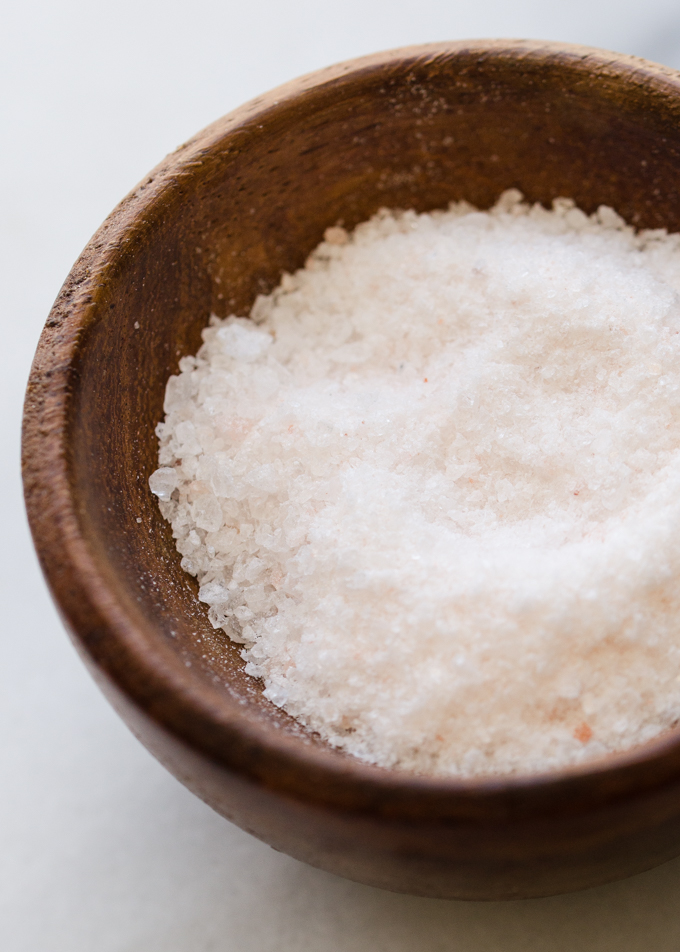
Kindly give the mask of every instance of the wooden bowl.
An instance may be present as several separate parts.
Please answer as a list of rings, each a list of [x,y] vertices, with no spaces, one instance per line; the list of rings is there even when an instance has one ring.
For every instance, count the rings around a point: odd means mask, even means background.
[[[341,221],[350,228],[383,206],[432,210],[460,198],[488,208],[505,188],[518,187],[532,203],[568,195],[589,213],[604,202],[637,226],[680,230],[680,74],[639,60],[590,49],[515,40],[435,44],[389,52],[335,66],[282,87],[218,121],[170,156],[119,205],[89,244],[66,281],[42,334],[29,382],[24,419],[24,480],[30,523],[43,569],[66,624],[96,681],[136,735],[174,775],[221,814],[276,848],[317,866],[375,886],[427,896],[491,899],[542,896],[589,886],[644,870],[680,853],[680,732],[675,730],[634,751],[557,773],[471,781],[431,779],[370,767],[330,748],[262,697],[259,684],[245,674],[238,648],[211,627],[147,485],[158,455],[154,427],[161,418],[165,385],[182,355],[195,353],[210,312],[247,314],[256,294],[274,288],[283,270],[300,268],[328,225]]]

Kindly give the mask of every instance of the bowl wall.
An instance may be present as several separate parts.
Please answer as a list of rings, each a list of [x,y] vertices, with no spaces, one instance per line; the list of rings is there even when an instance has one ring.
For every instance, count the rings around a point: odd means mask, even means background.
[[[434,781],[371,768],[329,748],[262,697],[259,685],[244,673],[238,649],[212,628],[147,486],[157,463],[156,425],[161,418],[165,384],[181,356],[197,352],[210,313],[247,315],[256,295],[275,288],[283,272],[299,269],[330,224],[352,227],[384,206],[428,210],[463,198],[485,209],[508,187],[518,187],[531,202],[571,196],[588,213],[607,203],[636,226],[680,230],[680,77],[670,70],[598,51],[536,43],[490,41],[411,48],[344,64],[287,85],[214,124],[172,155],[125,199],[95,236],[65,283],[40,340],[26,399],[24,441],[25,488],[31,526],[44,571],[68,628],[97,680],[143,742],[187,785],[219,811],[275,847],[340,874],[384,887],[426,895],[489,898],[546,895],[634,873],[680,853],[680,743],[675,733],[628,755],[552,776],[481,782]]]

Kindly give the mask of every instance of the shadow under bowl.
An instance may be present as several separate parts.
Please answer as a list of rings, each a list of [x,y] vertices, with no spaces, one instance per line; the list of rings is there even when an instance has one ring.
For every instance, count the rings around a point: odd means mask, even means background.
[[[340,875],[385,888],[427,896],[492,899],[540,896],[582,888],[634,873],[680,854],[680,734],[674,730],[637,750],[559,773],[470,781],[425,778],[371,767],[325,745],[262,696],[260,685],[244,673],[238,647],[212,628],[147,485],[157,462],[156,425],[162,417],[165,385],[183,355],[196,353],[209,315],[247,314],[257,294],[275,288],[283,271],[299,269],[328,226],[340,222],[350,229],[383,206],[429,210],[463,198],[485,209],[508,187],[518,187],[532,203],[570,196],[588,213],[607,203],[636,226],[680,230],[680,74],[645,62],[592,49],[519,41],[478,41],[402,49],[335,66],[282,87],[218,121],[172,154],[118,206],[91,241],[64,284],[42,334],[26,395],[23,452],[25,491],[31,527],[44,572],[68,629],[97,682],[136,735],[176,777],[219,812],[277,849]]]

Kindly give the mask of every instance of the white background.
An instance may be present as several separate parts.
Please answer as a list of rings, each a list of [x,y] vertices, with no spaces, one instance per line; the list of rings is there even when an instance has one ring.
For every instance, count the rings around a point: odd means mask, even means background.
[[[573,0],[552,5],[545,1],[449,0],[239,0],[155,0],[6,2],[0,14],[0,247],[2,336],[0,346],[0,496],[3,512],[0,696],[0,948],[5,952],[318,952],[637,952],[677,950],[680,944],[680,860],[626,882],[566,897],[506,904],[457,903],[401,897],[343,881],[282,856],[224,821],[182,788],[134,740],[91,683],[60,626],[36,564],[23,515],[18,464],[21,402],[34,347],[53,299],[82,246],[119,199],[168,152],[213,119],[276,84],[338,60],[409,43],[468,37],[527,37],[584,43],[640,55],[680,68],[680,8],[670,0]]]

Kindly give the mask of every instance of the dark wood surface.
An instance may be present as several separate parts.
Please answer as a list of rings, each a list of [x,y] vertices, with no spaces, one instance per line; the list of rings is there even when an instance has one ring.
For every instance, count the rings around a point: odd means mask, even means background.
[[[482,41],[413,47],[342,64],[279,88],[209,127],[166,159],[114,211],[77,261],[48,318],[34,362],[25,403],[23,461],[29,519],[42,566],[65,622],[94,677],[138,737],[178,778],[218,811],[280,850],[353,879],[419,895],[487,899],[544,895],[590,886],[650,867],[680,853],[680,735],[676,730],[637,750],[557,774],[471,782],[422,778],[371,767],[331,749],[262,697],[260,684],[245,675],[237,648],[212,629],[147,486],[158,462],[154,427],[161,418],[165,384],[181,355],[196,352],[210,313],[246,315],[257,293],[273,289],[283,271],[298,269],[332,223],[351,227],[383,206],[430,210],[462,198],[488,208],[507,187],[519,187],[529,200],[549,204],[554,197],[571,196],[586,212],[608,203],[635,225],[680,230],[680,74],[639,60],[579,47],[516,41]]]

